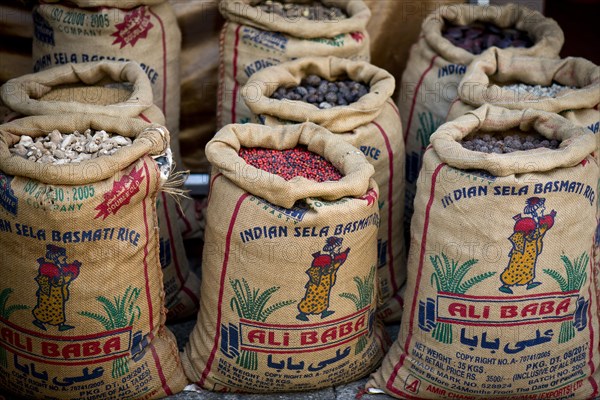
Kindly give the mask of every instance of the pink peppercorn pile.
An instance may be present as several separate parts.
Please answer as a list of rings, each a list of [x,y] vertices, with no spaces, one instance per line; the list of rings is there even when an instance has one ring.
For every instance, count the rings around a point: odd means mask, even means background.
[[[279,176],[287,180],[300,176],[317,182],[334,181],[340,180],[342,176],[336,168],[328,161],[319,155],[309,151],[305,146],[299,146],[295,148],[287,150],[278,150],[259,148],[241,148],[239,152],[240,157],[249,164],[257,168]]]

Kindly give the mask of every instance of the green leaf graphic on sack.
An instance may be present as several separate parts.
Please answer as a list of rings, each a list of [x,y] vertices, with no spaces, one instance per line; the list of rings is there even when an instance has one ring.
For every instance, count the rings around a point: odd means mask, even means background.
[[[561,259],[565,267],[566,273],[566,277],[554,269],[544,269],[543,272],[553,278],[558,284],[562,292],[580,291],[587,279],[587,269],[590,259],[588,254],[585,252],[580,256],[572,261],[564,254],[561,255]],[[589,299],[585,300],[583,297],[579,297],[577,303],[573,321],[563,321],[561,325],[558,342],[563,343],[567,342],[575,337],[575,330],[580,331],[584,330],[587,326],[587,313],[589,306]]]
[[[114,296],[114,302],[103,296],[97,296],[97,301],[101,303],[106,314],[102,315],[97,313],[86,311],[80,312],[80,315],[93,319],[102,324],[106,331],[110,331],[121,328],[132,327],[135,321],[141,317],[141,308],[135,304],[141,292],[140,288],[133,288],[129,285],[122,296]],[[125,357],[120,357],[113,361],[112,377],[115,379],[129,373],[128,359]],[[132,354],[135,348],[139,348],[135,355],[133,354],[135,362],[140,359],[138,355],[143,351],[142,346],[144,340],[137,332],[134,336],[134,345],[132,348]]]
[[[339,294],[340,297],[350,300],[354,303],[357,311],[359,311],[370,305],[373,299],[375,287],[375,279],[376,269],[374,265],[371,269],[369,274],[362,279],[359,277],[353,277],[357,288],[358,294],[344,292]],[[358,341],[354,354],[358,354],[363,351],[367,344],[368,340],[366,336],[361,336]],[[374,320],[374,313],[370,313],[369,318],[369,336],[372,332],[372,328]]]
[[[431,276],[431,284],[436,286],[437,292],[442,292],[458,294],[464,294],[475,285],[495,275],[497,273],[489,271],[475,276],[465,281],[465,277],[478,260],[474,259],[468,260],[459,266],[457,261],[450,259],[442,252],[441,255],[430,256],[430,260],[435,271]],[[451,344],[453,341],[452,325],[448,323],[436,322],[435,317],[435,300],[429,298],[424,302],[419,300],[419,327],[426,332],[432,332],[432,337],[441,343]]]
[[[14,290],[10,288],[5,288],[0,293],[0,318],[4,320],[8,320],[13,313],[17,311],[30,309],[30,307],[26,305],[18,304],[8,305],[8,300],[13,291]],[[7,356],[6,349],[0,345],[0,366],[7,368],[8,366]]]
[[[417,130],[417,137],[421,145],[422,149],[426,149],[429,145],[431,136],[438,128],[444,121],[440,118],[435,118],[431,112],[421,112],[423,113],[418,113],[419,127]]]
[[[230,279],[230,283],[236,296],[231,299],[230,306],[233,311],[236,311],[239,317],[245,319],[258,322],[265,322],[271,314],[280,309],[296,302],[295,300],[286,300],[267,306],[267,304],[273,295],[281,287],[270,287],[261,293],[260,289],[255,288],[251,289],[247,281],[244,278],[240,279]],[[258,357],[256,352],[245,350],[240,350],[239,328],[231,324],[228,327],[222,324],[221,329],[222,338],[220,347],[223,354],[228,357],[236,359],[236,363],[244,368],[252,370],[258,369]]]

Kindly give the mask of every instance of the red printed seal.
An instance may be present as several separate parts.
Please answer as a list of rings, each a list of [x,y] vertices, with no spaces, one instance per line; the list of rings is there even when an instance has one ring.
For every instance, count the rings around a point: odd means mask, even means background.
[[[116,214],[120,208],[128,204],[133,196],[137,194],[144,179],[143,171],[141,168],[137,170],[134,168],[129,175],[125,175],[120,180],[113,182],[113,186],[112,190],[104,194],[104,201],[95,208],[98,212],[94,219],[101,217],[105,219],[111,214]]]
[[[115,25],[117,31],[112,34],[116,38],[112,44],[120,44],[120,50],[128,44],[134,47],[138,40],[146,38],[150,29],[154,26],[150,20],[151,18],[147,11],[147,7],[137,7],[125,15],[123,22]]]

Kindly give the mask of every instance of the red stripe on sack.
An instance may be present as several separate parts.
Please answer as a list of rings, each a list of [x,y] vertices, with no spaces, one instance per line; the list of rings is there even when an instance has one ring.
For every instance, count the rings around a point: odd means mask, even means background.
[[[198,383],[199,386],[203,387],[207,376],[211,369],[215,356],[220,338],[220,329],[222,314],[222,305],[225,283],[225,279],[228,265],[231,242],[231,238],[233,230],[239,211],[244,200],[249,197],[249,193],[244,193],[239,198],[233,212],[230,222],[226,238],[226,242],[223,263],[220,280],[220,285],[217,312],[216,331],[212,350],[207,362],[206,366]]]
[[[592,295],[592,289],[591,284],[588,288],[588,291],[590,304],[588,308],[588,322],[590,330],[589,349],[589,359],[588,363],[590,368],[590,375],[588,379],[594,391],[590,397],[591,400],[597,398],[598,392],[598,384],[594,378],[595,366],[593,361],[594,351],[594,333],[592,319],[592,312],[591,312],[594,299]],[[593,276],[594,273],[594,260],[590,258],[590,271]],[[593,249],[592,252],[593,255]]]
[[[399,369],[401,368],[407,355],[412,336],[414,318],[419,290],[422,276],[422,271],[424,262],[424,258],[426,246],[426,241],[428,232],[431,208],[433,204],[435,193],[436,181],[440,171],[446,165],[443,163],[438,165],[433,174],[429,200],[427,205],[420,251],[419,267],[418,268],[415,289],[409,322],[409,329],[403,352],[399,361],[394,368],[393,372],[388,380],[386,385],[389,390],[396,394],[405,396],[410,399],[414,398],[396,388],[392,385],[398,374]]]
[[[218,72],[219,76],[218,80],[217,101],[217,111],[216,115],[217,121],[217,128],[221,128],[223,125],[222,121],[223,115],[223,110],[224,84],[225,69],[224,54],[224,47],[226,32],[228,28],[229,22],[226,21],[223,26],[223,27],[219,36],[219,61]]]
[[[451,103],[445,118],[445,122],[448,122],[448,118],[452,109],[452,108],[460,99],[461,98],[457,97]]]
[[[181,284],[181,290],[187,294],[193,302],[196,307],[199,303],[199,299],[190,289],[185,286],[185,282],[178,259],[177,253],[174,242],[174,238],[171,226],[171,218],[170,218],[166,200],[166,195],[163,191],[161,194],[163,201],[163,205],[168,231],[170,241],[170,245],[176,272],[178,278]]]
[[[400,294],[396,294],[393,298],[398,303],[401,308],[401,310],[404,306],[403,298],[402,298]]]
[[[351,319],[359,315],[367,312],[371,307],[367,306],[362,309],[358,311],[341,318],[330,320],[326,322],[320,323],[316,323],[297,325],[272,324],[261,322],[240,318],[240,323],[244,323],[256,326],[268,328],[281,328],[291,330],[303,330],[307,328],[322,327],[333,325],[346,320]]]
[[[191,232],[192,228],[190,223],[187,219],[185,215],[181,209],[181,205],[177,205],[176,209],[179,217],[184,223],[186,228],[182,233],[183,236]]]
[[[199,300],[197,296],[196,296],[194,292],[186,286],[183,286],[182,289],[183,292],[191,299],[193,303],[195,308],[199,307]]]
[[[390,275],[392,285],[392,289],[394,293],[398,291],[398,285],[396,281],[396,275],[394,270],[392,236],[393,218],[392,220],[393,208],[393,193],[394,171],[394,157],[390,142],[387,134],[385,131],[377,122],[373,121],[373,123],[379,130],[383,137],[388,154],[389,162],[389,173],[388,196],[387,200],[388,204],[388,247],[387,245],[388,253],[388,268]]]
[[[75,341],[92,340],[120,334],[131,330],[130,327],[121,328],[108,331],[104,331],[94,334],[85,335],[69,336],[59,336],[53,335],[43,334],[39,332],[30,330],[17,325],[5,319],[0,317],[0,322],[10,327],[16,331],[24,333],[34,337],[52,340],[61,341]]]
[[[398,118],[401,118],[399,110],[395,104],[390,100],[387,101],[387,102],[392,108],[396,114],[397,114]]]
[[[166,98],[167,92],[167,53],[166,34],[163,22],[161,18],[149,7],[148,8],[149,12],[158,20],[161,27],[162,33],[162,38],[163,60],[163,91],[162,96],[163,108],[162,110],[165,116],[167,115],[166,109],[167,107],[167,102]]]
[[[161,383],[162,387],[164,391],[167,395],[173,395],[173,393],[167,382],[161,366],[160,360],[157,353],[155,348],[154,343],[151,343],[149,347],[150,347],[155,364]]]
[[[427,74],[432,68],[435,60],[438,56],[437,55],[432,58],[428,67],[423,73],[419,80],[417,85],[415,89],[415,92],[413,96],[411,107],[409,115],[409,118],[406,129],[404,133],[404,140],[406,144],[406,142],[413,118],[414,110],[418,93],[424,79]]]
[[[382,354],[386,355],[386,349],[384,345],[384,343],[388,343],[390,341],[383,339],[379,333],[378,335],[378,331],[377,327],[374,327],[374,334],[376,337],[378,341],[380,346],[379,346],[382,352]]]
[[[240,39],[239,34],[242,25],[239,25],[237,29],[236,28],[235,39],[234,51],[233,60],[233,77],[234,83],[232,103],[232,108],[231,123],[235,123],[236,119],[237,94],[238,88],[237,73],[238,67],[237,67],[239,40]]]
[[[570,295],[577,294],[580,292],[576,290],[564,292],[550,292],[541,294],[533,295],[504,296],[477,296],[466,294],[460,294],[449,292],[445,292],[441,291],[437,293],[440,295],[445,295],[450,296],[456,298],[471,299],[478,300],[505,300],[503,301],[512,300],[516,300],[532,298],[553,297],[567,297]]]
[[[212,190],[211,190],[215,180],[221,176],[223,176],[223,174],[221,173],[217,173],[212,179],[209,184],[208,192],[208,196],[207,201],[209,202],[211,198]]]
[[[140,118],[146,122],[151,123],[150,119],[147,117],[142,113],[139,116]]]
[[[15,354],[22,358],[41,363],[49,365],[64,366],[79,366],[81,365],[88,366],[100,364],[126,357],[128,355],[127,353],[95,359],[92,360],[88,359],[80,361],[65,361],[49,360],[32,356],[28,354],[19,352],[14,349],[10,347],[6,347],[2,346],[5,350]]]
[[[450,319],[444,318],[436,318],[436,321],[448,323],[456,323],[460,325],[471,326],[484,326],[515,327],[525,325],[537,324],[549,322],[550,323],[556,323],[564,321],[568,321],[573,320],[573,315],[570,316],[552,319],[542,319],[529,321],[509,323],[494,323],[488,322],[476,323],[464,321],[458,321]]]
[[[144,198],[142,202],[143,210],[143,216],[145,228],[145,235],[146,241],[144,247],[144,256],[143,261],[145,278],[145,282],[146,294],[149,311],[149,321],[150,331],[154,331],[153,313],[153,309],[151,295],[148,266],[148,262],[147,258],[148,256],[149,234],[148,218],[146,208],[146,201],[148,197],[149,193],[150,181],[150,175],[148,166],[145,160],[144,162],[144,169],[146,176],[146,192]]]
[[[339,342],[326,346],[316,348],[309,348],[302,350],[295,350],[287,349],[281,350],[267,349],[263,349],[252,347],[241,346],[240,349],[247,351],[253,351],[262,353],[285,354],[299,354],[323,350],[331,349],[355,340],[369,333],[365,330],[348,338],[343,341]]]

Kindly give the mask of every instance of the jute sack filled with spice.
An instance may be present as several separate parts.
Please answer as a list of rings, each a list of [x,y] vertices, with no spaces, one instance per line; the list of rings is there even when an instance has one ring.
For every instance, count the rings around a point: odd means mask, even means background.
[[[375,168],[374,178],[379,188],[379,208],[381,221],[378,236],[378,271],[381,300],[380,315],[387,320],[398,320],[402,313],[396,295],[406,276],[406,254],[402,226],[404,207],[404,147],[401,124],[398,112],[390,97],[394,91],[395,85],[394,78],[384,70],[366,62],[354,61],[332,57],[312,57],[288,62],[262,70],[253,75],[242,90],[242,97],[254,115],[253,119],[270,126],[275,126],[291,122],[300,123],[306,121],[313,122],[336,134],[340,138],[361,150]],[[327,82],[347,80],[364,84],[369,88],[365,95],[350,104],[324,109],[318,108],[318,100],[314,105],[305,101],[311,95],[304,89],[312,83],[316,86],[315,76],[322,78],[316,81],[331,86],[327,91],[334,91],[340,97],[350,90],[341,85],[333,85]],[[274,93],[282,87],[306,94],[305,98],[296,101],[285,98],[280,100],[273,98]]]
[[[11,80],[0,88],[0,97],[13,110],[25,115],[53,115],[65,113],[80,113],[139,118],[145,121],[163,125],[165,121],[164,115],[152,101],[152,88],[143,70],[134,62],[122,62],[101,61],[89,63],[64,65],[27,75]],[[164,277],[166,295],[165,302],[169,312],[169,319],[176,319],[194,315],[198,308],[197,294],[201,281],[190,270],[185,252],[180,225],[180,214],[177,209],[179,200],[169,195],[162,195],[162,204],[157,207],[158,219],[160,227],[161,261]]]
[[[182,360],[188,378],[204,388],[215,391],[274,392],[310,390],[349,382],[367,374],[379,363],[385,349],[382,326],[375,314],[377,301],[377,233],[379,222],[377,185],[371,177],[375,171],[359,150],[313,123],[272,128],[253,124],[233,124],[223,128],[207,146],[206,153],[213,166],[202,267],[201,307],[197,324],[183,353]]]
[[[507,50],[492,48],[481,55],[468,68],[458,88],[459,97],[452,103],[447,117],[449,121],[486,103],[516,110],[532,108],[560,114],[577,125],[586,127],[597,135],[600,128],[600,112],[598,108],[600,101],[600,67],[585,59],[572,57],[561,59],[555,59],[518,56]],[[600,147],[597,141],[595,156],[600,158]]]
[[[179,123],[180,88],[179,56],[181,45],[181,35],[171,5],[162,0],[121,2],[109,0],[77,0],[73,2],[57,1],[50,4],[45,2],[36,6],[33,13],[34,19],[34,34],[33,49],[34,73],[60,64],[90,62],[103,60],[122,61],[133,61],[139,63],[151,82],[154,101],[166,117],[166,126],[172,133],[171,146],[177,165],[181,165],[178,137]]]
[[[19,119],[0,127],[0,245],[4,250],[0,259],[2,307],[0,349],[0,388],[28,398],[42,399],[59,395],[65,399],[91,399],[103,392],[107,398],[157,399],[181,391],[186,383],[181,366],[174,337],[165,326],[164,295],[160,262],[156,202],[167,176],[151,156],[160,156],[168,147],[168,131],[163,127],[134,119],[85,114],[63,114],[54,116],[36,116]],[[132,144],[119,149],[112,155],[61,165],[35,162],[12,153],[11,149],[26,135],[33,138],[44,137],[55,139],[74,137],[73,131],[101,130],[134,140]]]
[[[492,48],[481,55],[469,66],[459,86],[459,97],[452,104],[448,114],[448,121],[486,103],[510,109],[519,110],[531,108],[560,114],[578,125],[585,126],[596,134],[600,129],[600,112],[598,108],[600,101],[600,67],[585,59],[572,57],[562,59],[535,57],[527,57],[515,54],[511,51]]]
[[[0,87],[0,96],[7,107],[26,116],[53,115],[65,113],[80,113],[99,114],[134,118],[138,117],[146,121],[164,125],[165,118],[160,109],[154,105],[151,85],[144,72],[139,65],[133,62],[97,61],[78,64],[68,64],[25,75],[12,79]]]
[[[423,23],[420,39],[412,46],[407,64],[402,77],[398,107],[403,121],[407,157],[405,229],[409,226],[419,171],[423,154],[430,142],[428,137],[445,121],[452,102],[457,96],[457,87],[468,66],[482,49],[492,46],[509,47],[519,56],[545,57],[557,58],[564,41],[563,32],[555,21],[545,17],[540,13],[515,4],[503,6],[451,5],[441,7],[428,16]],[[480,24],[466,31],[465,27],[475,23]],[[478,38],[478,32],[483,34]]]
[[[292,16],[284,16],[274,12],[268,12],[259,7],[261,0],[222,0],[220,7],[221,12],[227,21],[224,26],[221,34],[217,116],[217,127],[220,128],[229,123],[244,123],[249,121],[252,115],[242,100],[239,91],[251,75],[264,68],[297,58],[317,56],[333,56],[357,60],[369,61],[369,39],[366,27],[371,15],[370,10],[362,0],[322,0],[313,3],[328,7],[338,7],[342,14],[330,17],[326,10],[320,8],[314,20],[296,14]],[[286,4],[312,4],[310,0],[282,0]]]
[[[183,164],[180,153],[179,134],[180,102],[180,68],[181,34],[172,6],[165,1],[156,0],[121,2],[110,0],[79,0],[72,2],[41,3],[34,10],[34,31],[33,56],[35,72],[60,64],[106,60],[119,61],[133,61],[139,63],[151,82],[154,102],[166,117],[166,125],[171,133],[171,147],[177,169],[182,170]],[[201,233],[193,201],[185,201],[181,202],[185,214],[181,220],[181,228],[186,238],[199,237]]]
[[[398,398],[430,399],[449,398],[494,399],[589,399],[598,397],[599,368],[597,287],[593,283],[591,256],[593,247],[597,200],[598,164],[592,154],[595,148],[595,138],[592,133],[555,114],[534,110],[515,111],[486,105],[441,126],[432,137],[432,147],[426,151],[416,199],[411,235],[406,300],[399,336],[380,368],[371,378],[366,387],[381,389]],[[467,139],[480,136],[486,141],[491,135],[500,140],[508,133],[515,140],[542,137],[541,148],[500,154],[470,150],[464,147]]]

